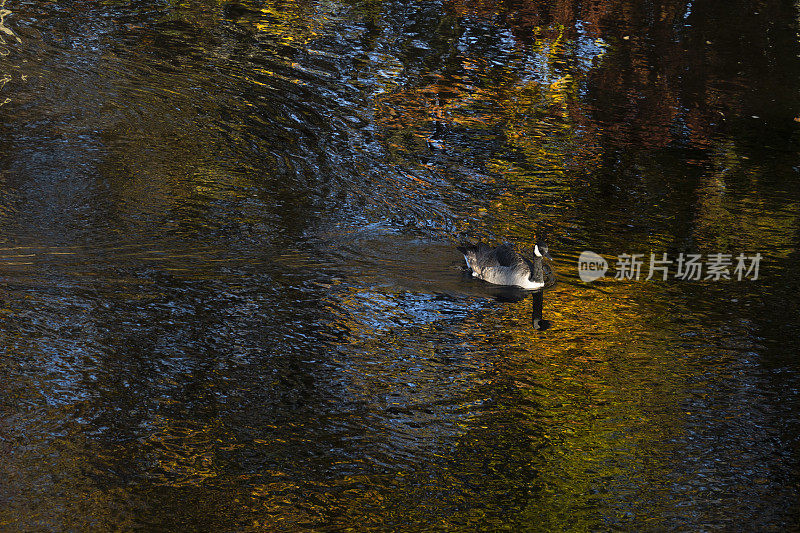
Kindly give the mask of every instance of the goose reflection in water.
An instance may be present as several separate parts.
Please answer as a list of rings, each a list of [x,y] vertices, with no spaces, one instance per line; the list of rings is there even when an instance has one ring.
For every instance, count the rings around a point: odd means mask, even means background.
[[[534,329],[542,331],[549,329],[552,325],[551,321],[543,318],[543,306],[545,289],[541,289],[534,291],[527,290],[516,287],[506,286],[500,287],[493,287],[490,293],[497,301],[507,303],[515,303],[529,297],[532,303],[532,322]]]

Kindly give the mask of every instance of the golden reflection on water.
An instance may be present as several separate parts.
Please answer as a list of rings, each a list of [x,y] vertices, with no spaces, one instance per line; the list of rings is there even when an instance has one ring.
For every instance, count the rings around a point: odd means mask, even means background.
[[[6,24],[6,18],[13,13],[6,7],[6,0],[0,0],[0,58],[4,59],[11,55],[12,50],[8,46],[10,40],[18,44],[23,42],[19,36],[10,28]],[[3,90],[6,85],[14,79],[9,72],[0,72],[0,92]],[[0,107],[11,102],[11,97],[2,98],[2,95],[0,94]],[[20,80],[25,81],[27,76],[20,74]],[[6,69],[8,66],[4,60],[3,65]]]
[[[544,333],[532,329],[528,302],[468,314],[455,335],[466,362],[457,394],[466,397],[463,409],[448,413],[456,432],[450,435],[457,443],[488,438],[483,431],[497,423],[498,411],[482,409],[484,389],[504,390],[495,402],[512,406],[519,432],[532,436],[537,453],[529,464],[536,477],[531,487],[539,496],[517,519],[556,530],[597,523],[591,508],[615,506],[619,497],[647,498],[647,510],[639,509],[640,517],[674,515],[672,482],[686,477],[671,458],[681,454],[681,440],[687,438],[687,403],[693,399],[692,387],[705,381],[703,361],[720,358],[719,339],[697,321],[686,322],[688,315],[709,313],[716,296],[709,286],[711,301],[687,298],[674,288],[660,283],[618,283],[613,281],[587,286],[571,282],[546,293],[545,314],[556,326]],[[410,296],[390,293],[365,292],[352,288],[338,296],[339,326],[358,343],[352,346],[360,356],[349,360],[353,394],[369,397],[379,411],[395,405],[409,409],[436,406],[439,393],[451,383],[438,377],[444,369],[434,367],[435,374],[426,374],[425,367],[439,356],[440,344],[421,345],[444,316],[406,312]],[[430,443],[429,426],[447,420],[448,412],[439,412],[433,419],[421,418],[416,429],[400,426],[386,427],[387,435],[398,432],[393,441],[417,447],[416,453],[425,453],[421,443]],[[454,514],[451,523],[466,523],[487,518],[464,512]],[[404,490],[424,490],[418,471]],[[747,323],[726,332],[746,340]],[[741,350],[753,349],[744,341],[726,356],[734,360]],[[628,512],[622,509],[613,520],[626,521]],[[575,266],[560,260],[561,269],[567,271]],[[511,442],[512,453],[526,454]],[[477,457],[460,457],[469,466]],[[386,508],[404,503],[389,501]],[[452,479],[453,486],[461,486],[460,480]],[[410,432],[411,440],[401,438]]]
[[[658,516],[670,513],[671,481],[683,475],[668,458],[680,453],[679,440],[686,437],[686,404],[692,384],[704,379],[696,363],[717,353],[715,345],[687,342],[687,336],[704,331],[679,321],[691,311],[676,302],[662,301],[662,288],[655,284],[610,282],[598,288],[564,285],[547,292],[545,316],[554,322],[553,329],[543,333],[532,328],[529,301],[469,311],[445,345],[436,331],[447,317],[438,313],[409,315],[403,309],[415,296],[349,290],[337,296],[338,325],[350,338],[345,365],[351,394],[365,398],[378,421],[382,414],[397,408],[397,417],[390,425],[372,427],[384,436],[397,465],[405,454],[414,454],[414,464],[389,483],[398,485],[383,497],[365,488],[388,481],[374,478],[357,491],[343,494],[325,503],[339,510],[344,500],[349,520],[370,520],[359,507],[389,509],[408,506],[404,493],[419,494],[431,489],[418,465],[426,459],[436,464],[452,453],[462,469],[459,476],[435,480],[440,490],[447,485],[461,494],[438,505],[468,507],[471,494],[463,479],[480,475],[489,494],[509,464],[519,460],[531,473],[527,490],[537,494],[518,516],[506,517],[506,523],[536,523],[555,531],[596,524],[592,508],[615,506],[619,498],[646,496],[647,506],[636,511],[645,522],[648,513]],[[485,523],[488,517],[458,510],[445,522],[450,524]],[[512,416],[514,428],[497,426],[501,419]],[[498,470],[487,474],[485,460],[496,461]],[[442,398],[463,398],[462,404],[440,404]],[[421,503],[419,520],[433,502]],[[492,443],[510,456],[497,456]],[[627,520],[623,508],[614,520]]]
[[[771,169],[765,165],[755,165],[740,155],[730,143],[713,146],[713,163],[698,188],[698,204],[693,239],[707,250],[729,251],[738,248],[746,248],[752,252],[769,250],[769,256],[775,259],[785,259],[794,249],[793,240],[800,215],[800,205],[790,198],[781,198],[782,194],[761,184],[770,179]]]
[[[183,419],[171,421],[160,416],[150,422],[151,430],[146,442],[142,443],[142,451],[145,460],[151,463],[149,469],[155,474],[154,483],[175,487],[198,486],[208,479],[218,476],[222,466],[217,464],[220,453],[231,450],[232,446],[221,439],[221,429],[219,421],[204,424],[194,423],[190,425]]]

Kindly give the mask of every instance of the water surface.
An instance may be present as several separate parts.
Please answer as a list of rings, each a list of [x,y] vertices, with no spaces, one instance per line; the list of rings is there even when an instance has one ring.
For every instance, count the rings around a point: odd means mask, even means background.
[[[12,531],[257,531],[584,530],[785,531],[799,528],[800,366],[798,131],[800,127],[798,13],[794,3],[581,2],[493,2],[155,1],[54,2],[6,0],[0,36],[0,231],[0,529]],[[585,249],[614,260],[621,253],[762,253],[758,280],[579,281],[576,258]],[[454,246],[465,236],[532,246],[536,233],[547,233],[559,282],[542,294],[546,331],[534,327],[535,302],[470,279]]]

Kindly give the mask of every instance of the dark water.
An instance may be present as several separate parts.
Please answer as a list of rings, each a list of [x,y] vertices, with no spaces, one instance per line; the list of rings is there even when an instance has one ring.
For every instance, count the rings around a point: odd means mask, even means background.
[[[786,2],[388,2],[140,0],[78,1],[6,0],[0,34],[0,336],[0,531],[268,531],[577,530],[789,531],[800,529],[800,254],[800,49],[797,5]],[[533,245],[535,232],[547,232],[560,282],[542,295],[547,331],[533,327],[533,299],[511,297],[464,275],[455,246],[461,235]],[[579,281],[576,258],[587,249],[613,260],[621,253],[762,253],[758,280]]]

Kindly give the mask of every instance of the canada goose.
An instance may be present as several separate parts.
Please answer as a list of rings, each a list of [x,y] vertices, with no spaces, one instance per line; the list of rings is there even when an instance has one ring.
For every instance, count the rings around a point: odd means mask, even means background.
[[[534,258],[531,260],[518,253],[510,243],[505,243],[494,248],[483,243],[458,246],[458,250],[463,254],[468,267],[472,272],[472,276],[496,285],[515,286],[531,290],[539,289],[544,287],[550,267],[543,262],[543,258],[552,259],[549,254],[547,245],[540,238],[534,246]]]

